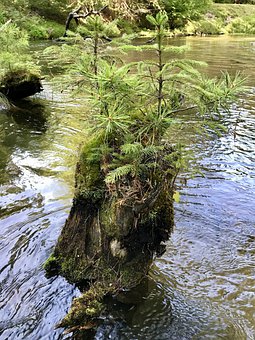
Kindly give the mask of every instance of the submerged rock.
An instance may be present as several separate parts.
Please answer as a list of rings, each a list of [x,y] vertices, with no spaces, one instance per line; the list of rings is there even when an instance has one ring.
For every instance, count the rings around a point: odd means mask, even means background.
[[[19,69],[21,70],[9,71],[0,79],[0,92],[4,94],[8,99],[14,101],[31,96],[42,91],[43,91],[41,80],[38,74],[35,74],[26,70]]]

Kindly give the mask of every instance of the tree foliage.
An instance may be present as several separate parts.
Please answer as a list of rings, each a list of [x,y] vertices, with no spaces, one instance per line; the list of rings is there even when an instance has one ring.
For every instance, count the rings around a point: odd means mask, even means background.
[[[102,298],[107,294],[116,294],[122,289],[133,287],[147,274],[153,255],[163,253],[165,248],[162,242],[167,240],[173,223],[173,200],[179,201],[178,193],[174,192],[174,183],[179,170],[187,165],[181,145],[173,138],[166,138],[166,132],[175,129],[178,113],[192,107],[203,120],[212,122],[217,113],[216,108],[224,106],[235,94],[243,81],[237,76],[234,80],[227,74],[217,80],[208,79],[197,70],[198,62],[176,58],[169,59],[166,54],[170,49],[176,53],[180,49],[165,45],[165,28],[169,20],[166,12],[159,11],[155,16],[146,17],[155,28],[154,44],[144,46],[122,45],[119,40],[106,43],[103,35],[105,23],[99,14],[92,15],[89,20],[90,30],[83,30],[84,36],[73,36],[68,39],[68,45],[56,46],[45,52],[53,53],[56,65],[60,63],[59,56],[66,56],[68,64],[64,67],[65,74],[76,94],[80,94],[86,98],[87,121],[90,129],[88,138],[84,144],[76,169],[75,182],[75,197],[69,217],[60,237],[51,262],[59,272],[73,282],[88,280],[94,284],[102,283],[103,289],[95,294],[96,304],[91,304],[87,291],[79,300],[79,304],[76,299],[69,313],[59,325],[73,329],[80,329],[98,318],[102,310]],[[133,49],[136,51],[150,49],[155,55],[152,60],[129,63],[125,63],[119,59],[120,51]],[[75,53],[74,63],[70,59]]]
[[[77,92],[86,93],[91,113],[90,117],[91,131],[92,135],[101,136],[99,145],[91,150],[91,159],[99,163],[108,189],[112,190],[126,198],[135,192],[141,199],[150,188],[159,186],[167,178],[175,175],[181,167],[185,166],[185,160],[181,153],[180,147],[172,140],[173,144],[163,140],[166,131],[175,125],[180,111],[193,108],[200,112],[202,121],[214,120],[217,115],[217,108],[225,106],[240,90],[243,80],[239,75],[232,79],[226,72],[220,79],[210,79],[196,70],[203,65],[195,60],[176,59],[166,60],[165,54],[170,51],[180,53],[185,49],[164,45],[165,28],[168,22],[167,12],[159,11],[156,16],[147,15],[147,19],[155,28],[155,44],[142,46],[122,45],[117,44],[122,51],[131,49],[140,50],[149,49],[155,52],[156,61],[123,64],[114,56],[117,52],[108,55],[106,45],[114,47],[114,42],[104,42],[105,24],[100,16],[91,16],[88,21],[89,32],[86,27],[82,30],[89,39],[82,39],[76,38],[80,47],[67,45],[52,48],[46,52],[63,56],[62,52],[68,50],[67,81],[71,79],[72,86]],[[75,63],[70,64],[70,53],[73,49],[75,54]]]
[[[33,62],[32,57],[28,50],[29,44],[28,34],[23,30],[22,30],[15,24],[10,21],[0,27],[0,42],[1,46],[0,57],[0,74],[6,73],[8,71],[14,71],[18,69],[28,70],[33,71],[39,71],[39,67]]]
[[[48,39],[54,37],[58,37],[62,35],[64,28],[62,25],[64,24],[66,16],[68,12],[67,7],[67,3],[63,2],[62,7],[52,7],[52,2],[48,2],[48,4],[44,1],[37,1],[21,0],[11,1],[1,0],[0,5],[0,25],[4,24],[10,20],[17,25],[20,29],[25,30],[28,34],[30,39]],[[40,4],[42,11],[37,8],[37,4]],[[58,22],[62,22],[61,26]]]
[[[171,29],[182,27],[190,20],[194,20],[197,19],[208,9],[212,2],[211,0],[188,0],[184,1],[180,0],[158,0],[157,5],[161,10],[165,10],[168,16],[169,25]]]

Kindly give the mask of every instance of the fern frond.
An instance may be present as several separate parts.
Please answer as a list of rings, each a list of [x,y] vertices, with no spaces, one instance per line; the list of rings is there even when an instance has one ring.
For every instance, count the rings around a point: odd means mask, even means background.
[[[122,145],[121,147],[121,151],[125,154],[130,155],[137,155],[142,151],[143,147],[141,143],[135,142],[137,143],[130,144],[132,143],[127,143]]]
[[[123,177],[133,172],[133,165],[129,164],[125,165],[124,165],[117,168],[108,173],[108,174],[105,179],[105,181],[107,184],[111,184],[115,183]]]

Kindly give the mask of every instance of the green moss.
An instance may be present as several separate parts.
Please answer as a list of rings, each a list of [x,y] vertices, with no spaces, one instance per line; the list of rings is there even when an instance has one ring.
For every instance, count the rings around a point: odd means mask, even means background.
[[[104,227],[104,230],[108,238],[109,237],[115,238],[119,239],[120,235],[120,232],[119,227],[116,222],[116,202],[111,204],[111,202],[110,201],[106,201],[102,207],[100,211],[100,220]]]
[[[5,73],[0,79],[0,91],[10,100],[16,100],[24,98],[35,94],[43,90],[40,78],[39,73],[33,72],[27,69],[21,68],[23,69],[17,68],[19,69],[10,70]]]
[[[60,323],[57,327],[63,327],[72,328],[77,326],[77,328],[82,328],[85,326],[95,318],[98,318],[102,312],[104,308],[104,306],[102,302],[103,298],[107,292],[112,289],[101,283],[96,283],[98,284],[93,285],[84,293],[83,293],[81,297],[74,299],[71,309],[65,317]]]
[[[90,285],[90,288],[73,301],[71,309],[57,327],[73,328],[82,329],[98,319],[105,307],[103,298],[108,294],[112,295],[116,294],[123,289],[129,289],[138,285],[147,273],[149,268],[150,262],[148,262],[142,254],[137,262],[137,258],[122,267],[122,265],[111,268],[107,262],[101,259],[96,264],[94,263],[93,269],[94,273],[97,277],[95,283]],[[115,269],[119,267],[119,270]]]
[[[38,83],[39,80],[40,82],[39,73],[30,72],[29,70],[25,69],[17,69],[12,71],[13,70],[8,71],[1,77],[0,82],[0,86],[7,86],[9,87],[17,85],[22,83],[23,82],[27,82]]]
[[[43,265],[43,267],[46,272],[46,276],[49,277],[50,277],[57,274],[59,270],[59,266],[58,259],[53,255],[55,254],[51,254],[49,258],[47,259]]]
[[[76,258],[66,258],[64,259],[60,259],[61,267],[61,274],[65,276],[71,282],[78,283],[84,281],[84,280],[87,276],[87,271],[90,266],[90,265],[87,260]]]
[[[82,197],[87,200],[90,199],[95,202],[102,198],[104,194],[104,183],[103,178],[100,167],[100,156],[98,153],[98,149],[102,142],[102,137],[98,135],[90,139],[84,146],[81,153],[77,168],[76,175],[76,190],[75,195],[78,197]]]
[[[127,264],[120,270],[119,279],[120,277],[120,285],[126,289],[130,289],[138,285],[145,276],[147,275],[151,262],[144,254],[140,254],[142,255],[138,256]]]

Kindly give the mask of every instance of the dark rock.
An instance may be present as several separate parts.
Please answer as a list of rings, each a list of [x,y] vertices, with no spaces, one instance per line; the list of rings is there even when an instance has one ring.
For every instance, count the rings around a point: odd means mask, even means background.
[[[31,96],[44,90],[43,89],[40,77],[36,74],[31,73],[26,70],[17,70],[15,71],[10,71],[5,74],[0,81],[0,92],[4,94],[8,99],[14,101],[19,100],[26,97]]]

